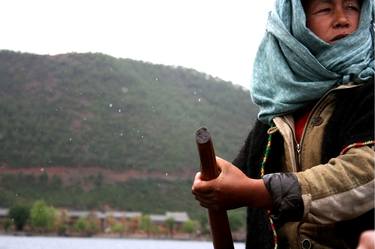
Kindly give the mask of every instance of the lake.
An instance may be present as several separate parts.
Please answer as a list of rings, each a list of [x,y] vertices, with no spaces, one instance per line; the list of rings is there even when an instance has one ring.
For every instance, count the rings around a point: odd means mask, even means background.
[[[150,240],[114,238],[72,238],[50,237],[33,237],[11,236],[0,236],[0,249],[110,249],[183,249],[213,249],[212,242],[202,241],[188,241],[166,240]],[[244,243],[235,243],[235,249],[244,249],[245,247]]]

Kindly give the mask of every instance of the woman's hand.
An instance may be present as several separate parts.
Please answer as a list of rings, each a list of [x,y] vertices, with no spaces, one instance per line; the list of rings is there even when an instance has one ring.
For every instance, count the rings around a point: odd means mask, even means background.
[[[369,230],[361,233],[359,244],[357,248],[358,249],[375,249],[375,231],[373,230]]]
[[[248,177],[240,170],[229,162],[217,157],[216,158],[217,164],[221,172],[217,178],[209,181],[202,180],[200,171],[196,174],[192,188],[192,192],[200,203],[201,206],[212,209],[225,209],[225,210],[237,208],[245,206],[264,207],[268,204],[270,207],[271,203],[271,199],[264,185],[263,180],[259,179],[252,179]]]

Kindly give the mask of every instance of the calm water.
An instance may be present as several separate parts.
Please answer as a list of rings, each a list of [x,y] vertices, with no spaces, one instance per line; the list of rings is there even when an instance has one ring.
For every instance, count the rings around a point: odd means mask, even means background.
[[[71,238],[49,237],[26,237],[4,236],[0,236],[0,249],[212,249],[213,247],[212,242],[188,241],[155,240],[120,239],[89,238]],[[245,245],[242,243],[235,243],[235,249],[244,249]]]

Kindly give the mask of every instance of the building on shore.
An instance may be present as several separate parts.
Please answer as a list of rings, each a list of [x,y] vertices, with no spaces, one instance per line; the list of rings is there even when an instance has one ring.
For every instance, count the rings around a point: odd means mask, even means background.
[[[144,214],[141,212],[119,211],[115,210],[103,211],[96,211],[60,209],[58,209],[58,214],[64,217],[65,222],[71,227],[75,225],[79,219],[89,219],[94,220],[97,225],[99,232],[104,233],[110,231],[111,227],[115,224],[122,224],[127,226],[127,233],[133,233],[137,232],[141,218],[145,215],[149,217],[151,224],[162,229],[167,230],[168,223],[173,222],[174,229],[180,229],[184,223],[190,220],[189,215],[185,212],[171,212],[169,211],[164,214]],[[4,224],[7,219],[8,219],[9,209],[5,208],[0,208],[0,224]]]

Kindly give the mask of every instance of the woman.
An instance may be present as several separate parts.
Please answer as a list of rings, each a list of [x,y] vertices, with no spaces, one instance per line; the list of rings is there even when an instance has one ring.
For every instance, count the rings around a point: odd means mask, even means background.
[[[260,107],[258,119],[239,154],[232,164],[217,157],[217,163],[222,172],[216,180],[203,181],[197,172],[192,188],[193,193],[202,206],[209,208],[229,209],[248,206],[247,223],[248,227],[246,248],[355,248],[361,231],[373,229],[374,213],[374,71],[374,4],[372,0],[277,0],[275,8],[269,15],[266,35],[259,48],[250,89],[252,101]]]

